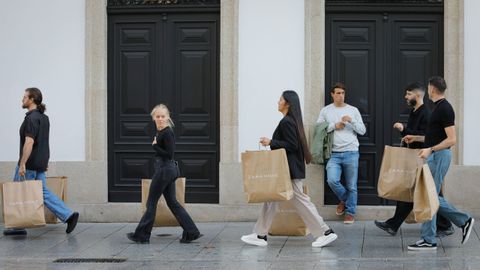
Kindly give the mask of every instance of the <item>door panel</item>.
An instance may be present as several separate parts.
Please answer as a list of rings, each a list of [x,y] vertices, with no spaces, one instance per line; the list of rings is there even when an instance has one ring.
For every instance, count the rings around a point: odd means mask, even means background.
[[[175,158],[179,163],[181,175],[187,177],[186,202],[218,203],[219,121],[218,113],[219,47],[219,9],[206,11],[190,9],[172,11],[167,7],[162,8],[154,7],[163,10],[144,14],[136,14],[133,8],[131,14],[109,14],[109,21],[109,202],[127,202],[140,200],[140,179],[151,178],[153,171],[153,152],[151,144],[155,128],[150,116],[150,111],[156,104],[163,103],[170,108],[176,137],[176,149]]]
[[[398,75],[392,78],[390,88],[394,90],[392,94],[391,111],[388,115],[391,117],[389,122],[394,122],[399,121],[405,123],[407,122],[410,109],[408,108],[404,99],[404,90],[405,86],[413,82],[418,81],[427,84],[426,80],[433,75],[443,75],[443,23],[441,15],[426,15],[410,16],[410,20],[407,20],[405,15],[394,15],[390,16],[392,33],[395,33],[394,37],[394,41],[391,47],[391,53],[393,57],[391,66],[395,68],[392,73]],[[391,143],[395,145],[399,145],[400,139],[400,134],[391,130],[389,137]],[[431,104],[426,94],[425,103],[429,108]],[[415,22],[410,21],[414,18]]]
[[[176,90],[172,103],[177,110],[176,120],[177,148],[177,156],[183,173],[188,176],[186,189],[187,201],[204,202],[212,202],[212,198],[216,198],[214,202],[218,202],[218,164],[219,160],[218,149],[219,140],[218,131],[218,72],[218,21],[207,16],[201,15],[194,17],[178,14],[169,16],[168,28],[173,38],[169,44],[173,63],[171,67],[174,72],[171,83]]]
[[[443,75],[443,15],[437,11],[431,13],[406,13],[396,6],[396,11],[380,12],[382,5],[387,6],[389,4],[370,4],[360,8],[356,8],[338,4],[329,7],[327,0],[326,27],[326,71],[325,104],[331,104],[330,88],[334,82],[343,82],[347,85],[346,102],[358,108],[366,126],[366,135],[359,136],[360,150],[358,188],[358,203],[372,205],[390,203],[377,196],[377,182],[384,146],[399,144],[400,134],[391,128],[396,121],[407,122],[409,112],[404,99],[404,87],[410,83],[417,81],[425,82],[431,75]],[[338,200],[329,187],[325,184],[325,204],[337,204]],[[372,7],[372,11],[368,12],[368,7]]]

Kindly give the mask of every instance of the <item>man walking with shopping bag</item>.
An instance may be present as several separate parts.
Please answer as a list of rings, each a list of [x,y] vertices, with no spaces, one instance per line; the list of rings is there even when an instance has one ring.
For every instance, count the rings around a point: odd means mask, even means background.
[[[434,107],[427,125],[425,136],[415,135],[407,135],[402,140],[409,144],[416,142],[424,142],[424,148],[419,152],[419,156],[426,160],[433,176],[437,194],[439,193],[443,181],[448,171],[451,160],[451,152],[450,148],[456,144],[455,121],[455,115],[452,105],[445,99],[445,92],[447,88],[446,82],[442,77],[434,76],[429,79],[428,90],[429,97],[434,103]],[[445,200],[443,196],[439,196],[439,200],[440,204],[438,212],[440,214],[462,229],[462,238],[461,243],[465,244],[468,240],[473,227],[474,220],[469,214],[459,211],[452,205]],[[419,251],[426,250],[436,250],[437,246],[435,234],[436,228],[436,216],[433,216],[432,220],[422,224],[421,231],[421,239],[415,243],[408,246],[409,250]]]
[[[408,106],[412,108],[409,114],[407,125],[397,122],[393,126],[393,128],[399,131],[403,137],[409,135],[425,135],[428,120],[430,116],[430,112],[424,103],[425,88],[422,83],[417,82],[407,85],[405,91],[405,99]],[[375,220],[375,225],[391,235],[396,235],[397,231],[413,209],[413,202],[409,202],[397,201],[394,216],[384,222],[382,222]],[[453,233],[453,227],[449,221],[439,214],[437,217],[437,235],[445,236]],[[419,149],[423,148],[423,142],[415,142],[407,145],[404,142],[402,146],[412,149]]]
[[[346,89],[344,83],[336,83],[331,89],[331,95],[333,100],[332,104],[328,105],[321,110],[317,123],[328,122],[327,132],[333,132],[333,144],[331,156],[326,165],[327,177],[327,183],[338,198],[340,202],[337,207],[336,212],[339,216],[345,214],[344,219],[344,224],[350,224],[354,223],[354,217],[356,213],[357,199],[358,194],[357,190],[359,151],[359,142],[357,138],[357,134],[363,135],[367,131],[361,116],[357,108],[345,103],[345,93]],[[342,171],[345,178],[346,185],[342,186],[341,179]]]
[[[26,88],[22,101],[22,108],[27,109],[28,111],[20,128],[20,155],[18,164],[15,171],[14,181],[20,181],[21,179],[30,180],[41,180],[43,188],[43,197],[45,206],[59,218],[62,222],[67,223],[66,233],[71,233],[74,229],[77,223],[79,216],[79,212],[74,212],[67,207],[62,200],[61,200],[46,187],[46,172],[50,155],[49,146],[49,129],[50,125],[48,116],[45,114],[46,106],[42,103],[43,99],[41,91],[37,88]],[[26,235],[26,229],[7,229],[3,231],[4,235]]]

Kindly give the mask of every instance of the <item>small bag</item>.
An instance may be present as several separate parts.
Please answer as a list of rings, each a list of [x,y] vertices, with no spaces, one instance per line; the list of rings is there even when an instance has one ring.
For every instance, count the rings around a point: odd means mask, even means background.
[[[289,201],[284,201],[277,203],[279,204],[277,210],[273,219],[272,224],[269,230],[269,234],[275,236],[304,236],[310,233],[303,220],[298,213],[292,201]],[[308,190],[306,185],[303,185],[303,190],[304,194],[308,194]]]
[[[397,147],[385,146],[385,149],[381,165],[378,183],[378,193],[379,197],[398,201],[411,202],[413,201],[413,195],[414,187],[418,172],[422,169],[423,161],[418,156],[419,149],[410,149],[402,147]]]
[[[252,203],[290,200],[293,196],[293,191],[287,158],[285,149],[279,149],[268,151],[249,151],[241,153],[242,166],[244,189],[247,202]]]
[[[439,202],[438,195],[433,177],[429,168],[427,164],[424,164],[420,173],[417,179],[415,186],[413,202],[413,212],[416,223],[421,223],[426,222],[432,220],[432,217],[437,213],[439,206]]]
[[[412,210],[407,217],[405,221],[405,223],[411,224],[418,223],[415,219],[414,211]],[[441,191],[442,194],[445,194],[444,189],[445,183],[445,179],[442,184]],[[417,206],[419,207],[418,204]],[[437,221],[438,223],[438,220]]]
[[[46,180],[46,184],[48,189],[63,201],[66,202],[67,196],[66,197],[67,181],[67,177],[63,176],[58,176],[60,177],[47,177]],[[56,216],[47,208],[45,208],[45,219],[47,224],[54,224],[58,223],[58,220]]]
[[[42,186],[42,182],[37,180],[29,180],[25,181],[20,181],[3,183],[2,196],[3,194],[3,212],[5,228],[32,228],[46,225],[45,219],[43,193]]]
[[[168,207],[164,198],[162,194],[159,200],[157,205],[154,227],[162,227],[179,226],[178,222],[173,214]],[[178,178],[175,182],[176,200],[185,208],[185,184],[186,178]],[[142,179],[142,198],[141,203],[142,213],[146,212],[146,204],[148,197],[151,181],[151,179]]]

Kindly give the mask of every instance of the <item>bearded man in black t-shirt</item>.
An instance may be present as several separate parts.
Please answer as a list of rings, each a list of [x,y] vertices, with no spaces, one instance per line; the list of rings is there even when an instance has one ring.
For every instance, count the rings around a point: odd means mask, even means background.
[[[455,122],[455,115],[452,105],[445,99],[445,92],[447,88],[445,81],[442,77],[434,76],[429,79],[428,91],[429,97],[434,103],[434,107],[427,125],[425,136],[415,135],[407,135],[402,139],[407,143],[420,142],[424,142],[424,148],[420,150],[419,156],[426,160],[433,176],[436,188],[438,193],[449,168],[451,161],[451,152],[450,148],[456,144]],[[454,224],[462,229],[462,244],[467,242],[471,233],[474,223],[474,219],[468,214],[458,210],[452,205],[446,201],[443,196],[438,196],[440,204],[438,213],[445,217]],[[408,249],[416,251],[425,250],[436,250],[437,246],[435,234],[436,224],[436,214],[431,221],[422,224],[421,233],[421,239],[415,243],[408,246]]]
[[[402,123],[398,122],[393,125],[393,128],[399,131],[402,137],[409,135],[419,135],[424,136],[426,131],[428,120],[430,116],[430,112],[424,103],[425,89],[422,83],[416,82],[407,86],[405,90],[405,99],[408,106],[412,108],[409,115],[408,121],[406,125]],[[375,225],[391,235],[396,235],[397,231],[413,209],[413,202],[407,202],[397,201],[394,216],[384,222],[375,220]],[[437,217],[437,236],[443,237],[444,236],[453,234],[454,230],[451,222],[439,214]],[[411,144],[403,144],[402,146],[414,149],[420,149],[424,146],[423,142],[415,142]]]

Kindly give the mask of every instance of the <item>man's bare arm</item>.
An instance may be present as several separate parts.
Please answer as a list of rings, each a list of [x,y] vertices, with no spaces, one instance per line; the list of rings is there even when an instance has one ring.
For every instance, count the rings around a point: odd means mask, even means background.
[[[19,167],[19,172],[20,176],[24,176],[26,171],[26,163],[30,156],[32,151],[34,142],[33,138],[27,136],[26,138],[25,136],[25,143],[23,147],[22,156],[20,160]]]

